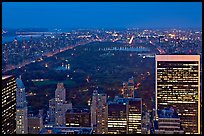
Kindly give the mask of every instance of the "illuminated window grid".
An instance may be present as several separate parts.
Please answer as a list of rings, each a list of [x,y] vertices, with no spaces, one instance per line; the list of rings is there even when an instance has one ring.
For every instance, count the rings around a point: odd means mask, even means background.
[[[142,101],[132,101],[130,105],[129,106],[128,122],[128,132],[129,134],[133,133],[131,134],[136,133],[141,133],[141,117],[142,105]]]
[[[8,76],[5,78],[2,77],[2,133],[5,134],[14,134],[16,130],[16,123],[15,119],[16,115],[15,108],[16,110],[16,84],[14,76]]]
[[[169,106],[176,106],[178,110],[179,115],[181,118],[182,126],[186,129],[187,133],[188,131],[192,133],[200,133],[200,109],[199,105],[200,101],[200,75],[199,71],[200,67],[200,61],[199,63],[200,56],[195,59],[190,61],[189,60],[177,61],[176,60],[172,61],[171,60],[165,61],[164,59],[164,55],[158,55],[163,57],[162,61],[161,62],[161,57],[156,57],[156,78],[157,82],[156,83],[156,94],[157,98],[156,101],[156,105],[158,109]],[[194,57],[199,55],[193,55]],[[190,56],[192,55],[187,55]]]

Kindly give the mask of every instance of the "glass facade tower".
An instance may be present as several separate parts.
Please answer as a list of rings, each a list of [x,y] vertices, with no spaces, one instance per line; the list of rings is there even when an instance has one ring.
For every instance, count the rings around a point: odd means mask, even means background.
[[[164,108],[169,107],[173,107],[176,109],[181,120],[181,125],[183,126],[185,133],[196,134],[200,134],[200,56],[198,55],[156,55],[156,112]],[[157,117],[157,112],[156,115]]]

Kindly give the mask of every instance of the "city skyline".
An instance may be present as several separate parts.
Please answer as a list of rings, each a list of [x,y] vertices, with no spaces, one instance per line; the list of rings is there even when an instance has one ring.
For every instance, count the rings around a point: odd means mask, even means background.
[[[33,2],[29,3],[25,2],[3,2],[2,55],[2,133],[9,134],[106,134],[202,134],[202,35],[202,21],[201,2],[170,2],[122,2],[101,2],[97,3],[91,2],[69,2],[65,3],[49,2]]]
[[[187,28],[202,28],[202,2],[136,2],[63,2],[59,3],[55,2],[2,2],[2,16],[3,28],[20,28],[35,27],[40,28],[44,27],[49,28],[109,28],[134,28],[138,27],[147,28],[159,28],[173,27],[178,28],[182,27]]]

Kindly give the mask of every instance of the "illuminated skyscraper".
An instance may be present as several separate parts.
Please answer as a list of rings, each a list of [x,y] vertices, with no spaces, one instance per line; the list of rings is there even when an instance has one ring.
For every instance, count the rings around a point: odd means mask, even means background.
[[[198,55],[156,55],[156,112],[165,108],[173,107],[176,108],[176,109],[181,120],[181,124],[183,127],[185,132],[188,133],[194,134],[195,133],[200,133],[200,56]]]
[[[108,134],[133,134],[140,133],[141,135],[141,126],[142,108],[142,99],[140,98],[118,98],[114,100],[114,102],[109,103],[108,108]]]
[[[58,83],[57,86],[57,88],[55,92],[55,98],[51,99],[49,102],[49,116],[50,122],[48,123],[53,124],[57,126],[64,126],[66,125],[66,121],[65,116],[66,112],[68,109],[72,109],[72,103],[67,103],[66,98],[66,91],[64,87],[63,83]]]
[[[127,119],[126,104],[120,103],[109,103],[108,106],[108,134],[127,134]]]
[[[128,134],[132,134],[139,133],[141,134],[141,126],[142,110],[142,99],[140,98],[132,98],[128,100],[128,109],[127,107],[128,111]]]
[[[2,116],[2,133],[5,134],[15,134],[16,132],[16,88],[17,88],[16,84],[15,77],[11,75],[7,76],[2,76],[2,110],[1,108]]]
[[[21,79],[19,78],[17,78],[16,81],[17,85],[16,100],[16,134],[27,134],[28,132],[28,128],[27,111],[27,105],[25,93],[25,87]]]
[[[91,111],[91,127],[93,127],[93,133],[98,134],[107,134],[108,130],[107,125],[108,109],[107,104],[107,96],[104,94],[100,94],[96,91],[98,90],[94,90],[92,98]]]

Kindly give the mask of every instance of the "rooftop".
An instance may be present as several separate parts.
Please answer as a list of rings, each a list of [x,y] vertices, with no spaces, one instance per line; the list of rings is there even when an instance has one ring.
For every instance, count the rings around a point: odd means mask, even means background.
[[[200,55],[156,55],[156,60],[159,61],[199,61],[200,59]]]
[[[161,110],[158,111],[158,117],[161,118],[179,118],[178,114],[172,107],[171,109],[167,109]]]
[[[2,80],[4,80],[12,76],[13,75],[4,75],[3,77],[2,75]]]
[[[74,108],[73,109],[69,109],[68,108],[67,113],[89,113],[90,112],[89,109],[78,109]]]
[[[128,101],[142,101],[142,98],[117,98],[117,96],[114,100],[115,102],[122,103],[126,103]]]
[[[25,87],[21,79],[19,78],[17,78],[16,81],[18,87],[21,88],[25,88]]]

